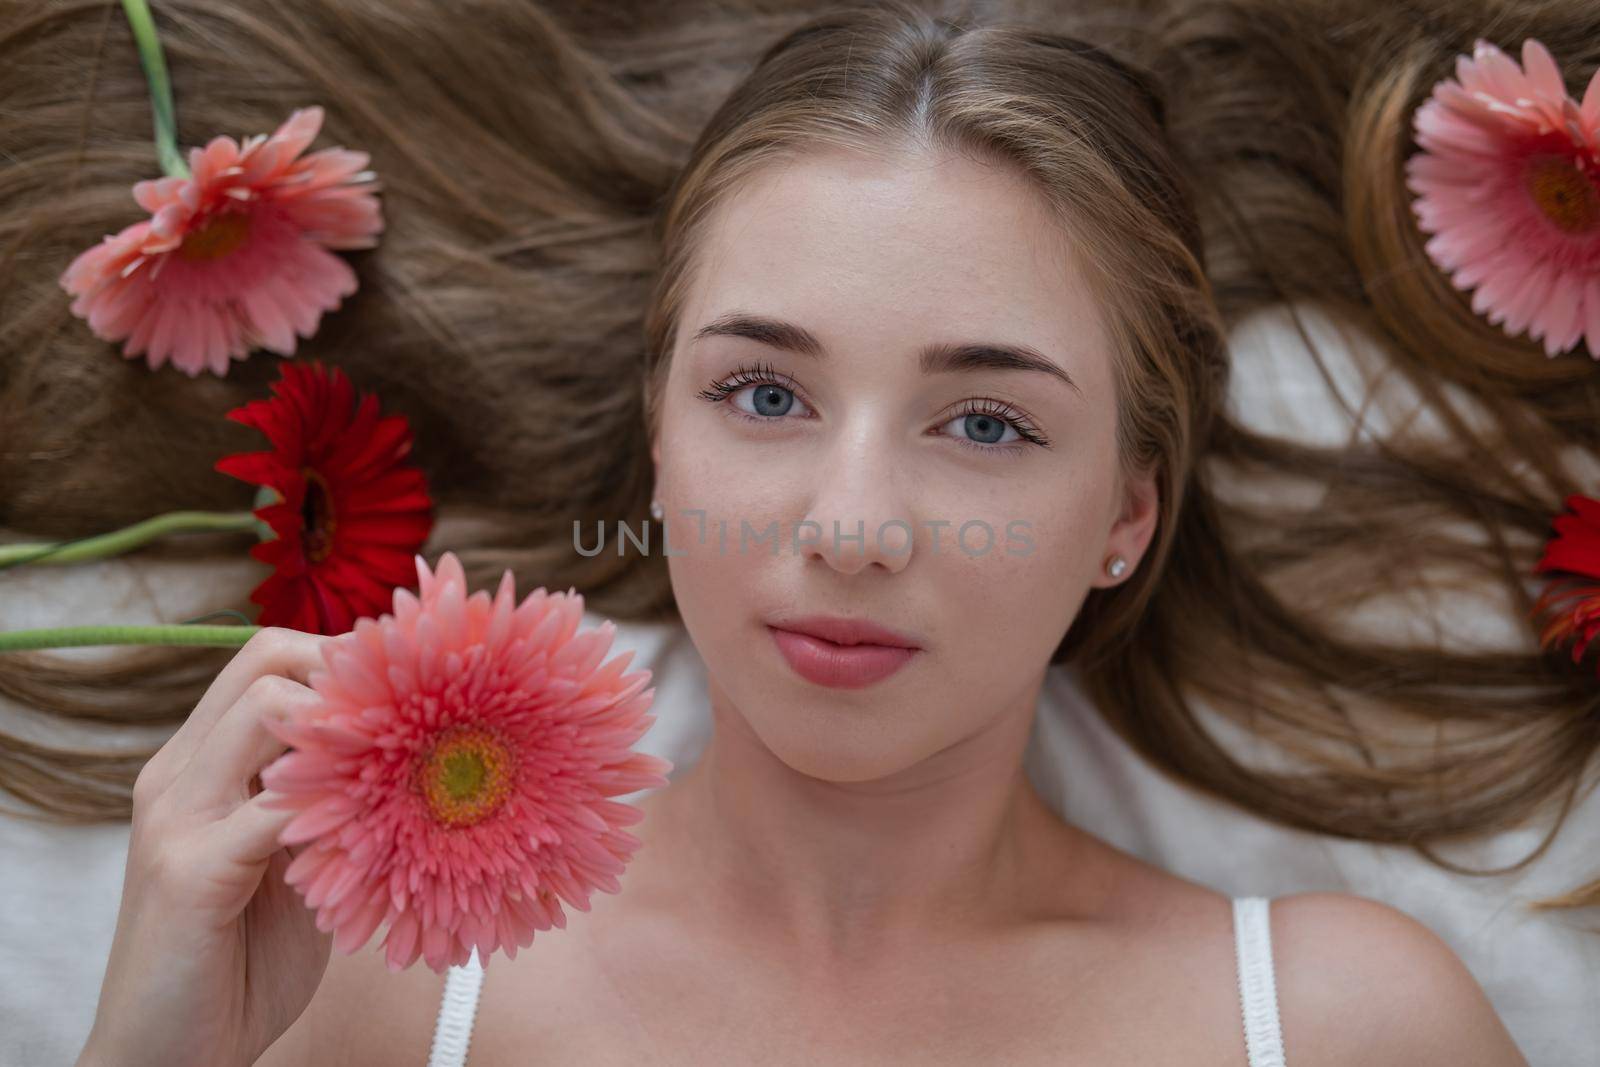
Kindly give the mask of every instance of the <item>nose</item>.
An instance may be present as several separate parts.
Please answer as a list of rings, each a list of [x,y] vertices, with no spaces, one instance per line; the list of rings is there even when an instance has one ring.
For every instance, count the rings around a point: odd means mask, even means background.
[[[810,506],[795,537],[806,559],[819,559],[841,573],[853,574],[869,567],[896,574],[909,563],[915,544],[915,519],[910,510],[902,481],[905,463],[897,463],[892,451],[870,427],[839,437],[825,463],[819,464]]]

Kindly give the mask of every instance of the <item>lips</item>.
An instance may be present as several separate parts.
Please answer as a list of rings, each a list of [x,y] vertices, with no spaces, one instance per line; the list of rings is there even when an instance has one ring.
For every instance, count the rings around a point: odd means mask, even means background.
[[[914,638],[867,621],[818,616],[810,616],[770,623],[768,628],[781,654],[797,674],[815,684],[838,688],[858,688],[874,684],[899,671],[918,655],[921,646]]]
[[[816,637],[837,645],[849,646],[866,644],[915,650],[923,646],[917,639],[868,620],[821,615],[812,615],[773,620],[768,624],[775,628]]]

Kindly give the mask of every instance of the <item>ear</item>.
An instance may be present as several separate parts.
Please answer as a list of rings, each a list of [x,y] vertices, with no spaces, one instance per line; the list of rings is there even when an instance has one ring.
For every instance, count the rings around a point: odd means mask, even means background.
[[[1156,470],[1152,469],[1133,477],[1123,477],[1118,516],[1108,533],[1105,549],[1101,558],[1101,567],[1093,584],[1102,587],[1117,585],[1128,580],[1135,571],[1153,536],[1159,516],[1160,498]],[[1112,578],[1104,571],[1104,561],[1117,554],[1128,562],[1128,567],[1119,578]]]

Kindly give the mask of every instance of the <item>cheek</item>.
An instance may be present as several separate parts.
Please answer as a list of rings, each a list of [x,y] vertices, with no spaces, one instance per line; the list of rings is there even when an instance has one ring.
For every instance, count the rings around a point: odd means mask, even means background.
[[[958,538],[958,525],[944,531],[936,557],[921,544],[924,577],[936,591],[934,602],[940,605],[939,625],[958,667],[953,680],[964,686],[969,679],[985,689],[1006,688],[1043,669],[1088,592],[1089,554],[1097,536],[1098,518],[1061,505],[1024,504],[980,517],[994,531],[990,550],[981,552],[989,533],[974,524],[963,541]]]
[[[756,540],[772,521],[779,521],[781,481],[770,470],[743,463],[709,436],[684,432],[663,449],[663,465],[657,470],[667,535],[666,551],[672,586],[684,619],[706,651],[732,629],[748,624],[754,612],[750,597],[779,561],[772,554],[773,539]],[[741,525],[749,528],[741,551]]]

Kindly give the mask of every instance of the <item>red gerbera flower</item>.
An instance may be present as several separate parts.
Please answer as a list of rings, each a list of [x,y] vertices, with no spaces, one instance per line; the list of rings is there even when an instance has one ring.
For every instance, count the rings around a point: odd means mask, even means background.
[[[1553,518],[1552,525],[1556,532],[1547,543],[1543,555],[1535,568],[1536,572],[1557,572],[1557,577],[1537,600],[1532,614],[1549,613],[1540,637],[1542,647],[1553,648],[1571,639],[1573,663],[1579,662],[1590,644],[1600,632],[1600,500],[1575,494],[1567,497],[1565,504],[1574,513],[1563,513]]]
[[[276,569],[250,596],[262,609],[258,623],[332,636],[349,631],[357,618],[378,615],[390,602],[395,587],[409,587],[416,578],[412,561],[430,535],[433,522],[432,505],[422,472],[405,459],[412,446],[411,430],[404,416],[380,416],[376,396],[363,393],[357,407],[354,388],[342,371],[315,360],[309,367],[286,361],[272,398],[254,401],[228,412],[228,418],[263,431],[273,447],[270,451],[230,455],[216,462],[215,470],[276,491],[279,499],[254,511],[278,536],[252,546],[251,555]]]

